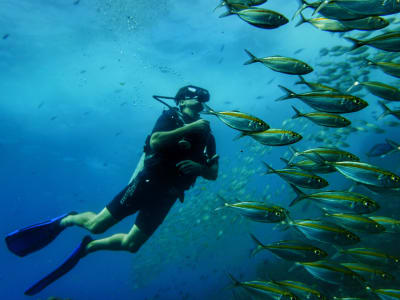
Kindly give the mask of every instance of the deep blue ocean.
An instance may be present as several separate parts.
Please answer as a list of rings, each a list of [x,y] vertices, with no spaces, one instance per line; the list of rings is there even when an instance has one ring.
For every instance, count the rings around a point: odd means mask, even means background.
[[[364,110],[346,115],[357,129],[350,133],[321,127],[303,118],[291,119],[294,114],[291,105],[309,113],[310,108],[297,99],[275,102],[283,93],[278,84],[299,92],[309,90],[296,84],[297,76],[278,73],[260,64],[242,65],[248,58],[245,48],[258,57],[278,55],[300,59],[313,67],[315,71],[304,77],[309,81],[317,82],[324,71],[340,62],[351,62],[348,54],[320,56],[320,49],[339,45],[349,47],[350,43],[338,34],[321,31],[307,24],[296,27],[297,19],[291,20],[300,3],[296,1],[271,1],[261,6],[283,13],[291,21],[282,27],[270,30],[253,27],[236,16],[219,18],[226,8],[216,8],[218,1],[126,0],[18,0],[0,0],[0,131],[1,233],[3,237],[12,231],[74,210],[99,212],[128,182],[142,153],[145,139],[165,107],[153,99],[152,95],[174,96],[180,87],[191,84],[208,89],[211,95],[209,105],[216,111],[237,110],[257,116],[274,128],[292,129],[304,136],[294,147],[299,150],[324,146],[335,146],[358,155],[361,160],[400,174],[400,156],[398,152],[383,158],[369,158],[365,155],[371,147],[387,138],[400,142],[399,123],[392,115],[376,121],[381,112],[377,97],[363,90],[357,94],[370,103]],[[211,183],[199,178],[195,187],[187,193],[185,203],[176,202],[163,224],[137,253],[102,251],[87,256],[70,272],[31,299],[55,298],[76,300],[151,299],[251,299],[232,286],[228,273],[243,281],[262,279],[290,279],[290,264],[265,251],[250,259],[249,255],[254,245],[248,233],[253,233],[265,244],[289,237],[299,237],[294,230],[280,231],[274,225],[251,222],[228,208],[214,211],[223,204],[216,194],[224,195],[229,201],[263,201],[287,207],[295,196],[287,183],[275,174],[265,175],[264,161],[277,169],[285,167],[280,157],[291,158],[288,146],[274,147],[264,146],[247,137],[236,140],[238,133],[213,116],[205,115],[211,124],[220,157],[219,178]],[[66,230],[52,243],[44,249],[24,258],[17,257],[8,251],[4,242],[0,249],[0,298],[10,300],[27,299],[23,291],[62,262],[87,232],[75,226]],[[383,215],[398,217],[397,195],[384,196],[359,188],[380,203]],[[338,173],[321,175],[330,182],[329,189],[346,189],[353,183]],[[377,80],[399,87],[399,81],[377,69],[369,68],[369,80]],[[130,216],[97,238],[130,230],[136,216]],[[293,219],[318,216],[319,210],[304,209],[299,205],[290,210]],[[346,78],[358,75],[359,66],[347,70]],[[311,278],[305,270],[298,270],[295,277]],[[334,86],[344,79],[339,78],[325,84]],[[389,248],[397,241],[391,235]],[[312,278],[315,287],[324,284]],[[371,59],[378,51],[371,48]]]

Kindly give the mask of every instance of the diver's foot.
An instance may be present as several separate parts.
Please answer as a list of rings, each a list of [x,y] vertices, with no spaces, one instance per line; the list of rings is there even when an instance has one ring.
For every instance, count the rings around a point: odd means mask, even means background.
[[[59,226],[64,228],[69,227],[75,224],[71,222],[72,218],[72,216],[74,216],[78,214],[76,211],[71,211],[73,212],[68,213],[68,215],[64,217],[64,218],[60,220],[59,225]]]

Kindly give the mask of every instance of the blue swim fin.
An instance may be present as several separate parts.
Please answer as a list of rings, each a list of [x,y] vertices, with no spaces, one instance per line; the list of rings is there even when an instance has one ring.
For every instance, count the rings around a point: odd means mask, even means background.
[[[31,253],[41,249],[47,245],[55,239],[65,228],[65,227],[60,226],[60,221],[65,217],[69,215],[78,214],[75,212],[70,212],[70,213],[62,215],[53,219],[49,220],[36,224],[17,230],[7,235],[5,239],[8,249],[15,254],[21,257],[25,256]]]
[[[93,240],[91,236],[87,235],[83,239],[79,245],[63,263],[53,271],[37,282],[25,291],[24,294],[30,296],[36,295],[38,293],[55,281],[62,276],[71,270],[79,261],[83,256],[86,246]]]

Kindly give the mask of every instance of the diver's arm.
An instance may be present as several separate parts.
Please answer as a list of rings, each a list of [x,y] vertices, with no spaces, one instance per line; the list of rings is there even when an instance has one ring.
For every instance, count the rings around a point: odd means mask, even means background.
[[[219,157],[216,153],[212,158],[207,161],[207,164],[203,164],[190,160],[184,160],[177,163],[176,166],[181,174],[186,175],[190,175],[201,176],[206,179],[211,180],[216,180],[218,175],[218,166],[219,168],[218,161]]]
[[[167,148],[175,146],[181,139],[185,137],[189,134],[195,132],[209,131],[209,122],[205,120],[201,119],[186,125],[182,127],[169,131],[158,132],[154,132],[151,136],[150,141],[150,146],[153,151],[158,152],[162,151]]]

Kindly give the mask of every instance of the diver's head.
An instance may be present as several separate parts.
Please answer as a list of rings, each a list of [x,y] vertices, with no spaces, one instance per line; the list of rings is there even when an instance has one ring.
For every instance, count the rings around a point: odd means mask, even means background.
[[[180,109],[182,113],[187,115],[192,118],[196,119],[199,118],[199,114],[203,109],[203,103],[209,101],[210,97],[209,92],[205,89],[198,87],[189,85],[179,89],[175,97],[175,100]]]

